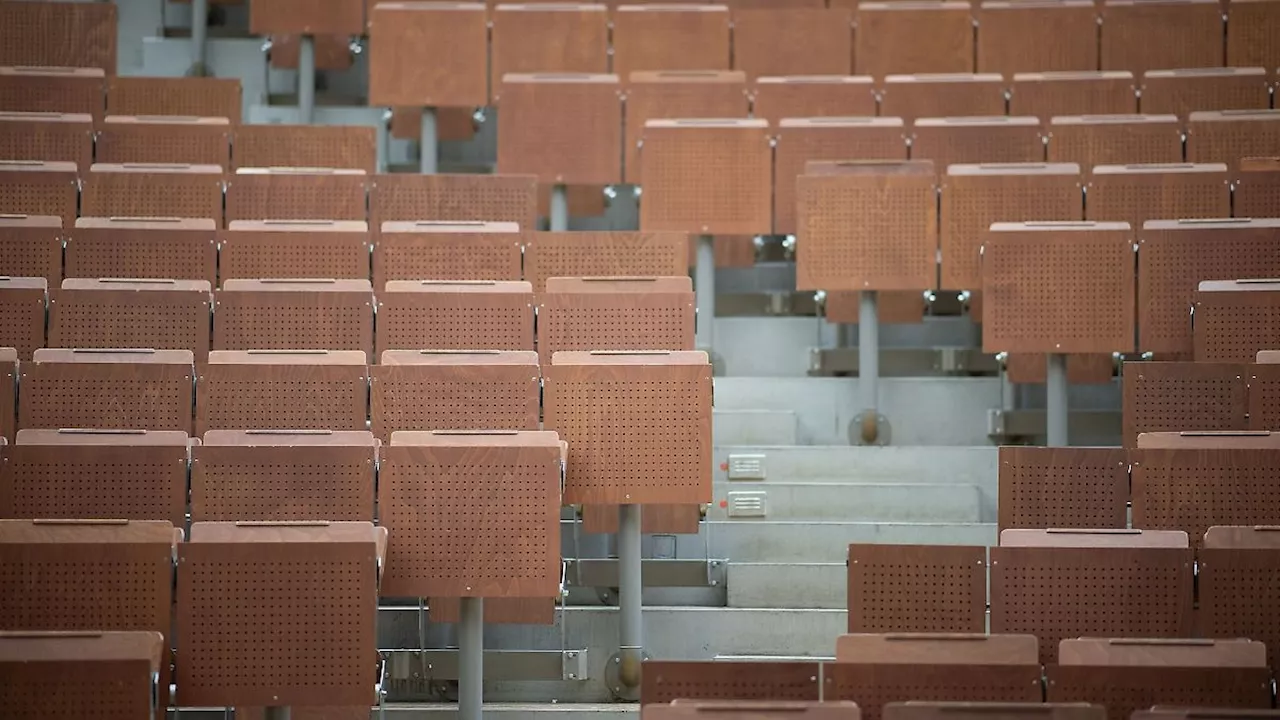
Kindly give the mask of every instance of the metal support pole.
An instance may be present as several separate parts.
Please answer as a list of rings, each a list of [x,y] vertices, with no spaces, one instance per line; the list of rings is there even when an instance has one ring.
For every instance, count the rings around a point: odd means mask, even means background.
[[[1047,360],[1046,383],[1046,411],[1047,445],[1051,447],[1066,447],[1068,443],[1068,415],[1069,407],[1067,370],[1066,366],[1067,355],[1059,353],[1050,353]]]
[[[563,232],[568,230],[569,213],[566,186],[562,184],[557,184],[552,187],[550,202],[549,229],[553,232]]]
[[[264,720],[290,720],[291,714],[291,709],[287,706],[274,706],[264,708]]]
[[[459,720],[482,720],[483,708],[483,662],[484,652],[483,629],[483,598],[463,597],[460,602],[459,643]]]
[[[208,75],[206,63],[206,48],[208,17],[208,0],[191,0],[191,64],[187,75],[196,77]]]
[[[438,170],[438,144],[437,113],[435,108],[423,108],[421,115],[420,138],[420,173],[425,174],[436,174]]]
[[[380,174],[389,172],[391,150],[390,149],[391,144],[390,125],[392,117],[392,113],[389,109],[384,111],[381,119],[377,126],[377,138],[378,151],[377,170]]]
[[[641,505],[620,505],[619,512],[618,547],[619,596],[620,660],[619,679],[622,686],[629,689],[638,689],[640,685],[643,648],[641,534]]]
[[[715,300],[715,264],[713,238],[711,235],[700,235],[697,239],[695,277],[695,301],[697,309],[696,347],[710,353],[714,345]]]
[[[861,291],[860,296],[858,335],[859,343],[859,387],[861,403],[859,436],[863,444],[873,444],[879,440],[879,428],[880,418],[878,409],[879,355],[878,295],[876,291]]]
[[[316,79],[315,38],[310,35],[303,35],[300,39],[299,49],[298,84],[299,122],[303,124],[311,124],[314,120]]]

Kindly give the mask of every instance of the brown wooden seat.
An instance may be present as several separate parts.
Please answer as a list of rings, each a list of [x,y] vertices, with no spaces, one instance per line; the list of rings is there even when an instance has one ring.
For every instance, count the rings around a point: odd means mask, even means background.
[[[1079,164],[1086,174],[1091,173],[1095,166],[1152,163],[1181,163],[1183,151],[1182,126],[1175,114],[1161,115],[1128,115],[1056,116],[1048,121],[1048,141],[1047,156],[1050,162],[1070,162]]]
[[[227,230],[219,234],[219,274],[222,280],[266,278],[293,279],[315,278],[368,279],[370,274],[371,237],[366,223],[357,221],[312,220],[235,220],[228,222]]]
[[[375,128],[365,126],[262,124],[247,125],[236,127],[232,142],[232,164],[230,169],[249,168],[333,168],[362,170],[369,175],[375,172],[377,152]]]
[[[0,463],[6,462],[7,450],[2,446],[12,443],[16,430],[16,416],[14,412],[8,412],[9,407],[16,409],[16,394],[19,362],[16,349],[0,347]]]
[[[942,0],[914,0],[903,2],[860,2],[855,17],[858,29],[855,39],[854,71],[860,74],[870,75],[878,79],[890,74],[934,73],[969,73],[974,71],[974,37],[970,3]]]
[[[70,162],[18,161],[0,160],[0,201],[5,209],[5,214],[43,215],[61,217],[64,229],[73,226],[78,215],[79,183],[76,163]]]
[[[97,217],[157,217],[204,218],[213,219],[220,228],[223,222],[223,168],[219,166],[158,163],[133,163],[117,164],[95,163],[82,178],[81,215]]]
[[[1236,217],[1280,217],[1280,156],[1269,158],[1242,158],[1237,165],[1233,203],[1233,209]]]
[[[389,350],[534,350],[534,296],[531,284],[524,281],[428,281],[390,281],[378,295],[376,347],[379,354]]]
[[[481,107],[488,103],[488,19],[485,4],[465,2],[377,2],[369,10],[370,55],[369,60],[369,102],[374,105],[401,107]]]
[[[958,713],[982,720],[1017,720],[1029,713],[1054,720],[1107,720],[1106,709],[1100,706],[1083,703],[1002,703],[980,702],[931,702],[909,701],[902,703],[892,703],[885,706],[882,716],[883,720],[944,720]]]
[[[365,171],[354,169],[320,168],[241,168],[226,180],[226,217],[228,222],[250,220],[327,220],[364,222],[367,218],[367,179]]]
[[[983,633],[986,625],[986,548],[978,546],[950,546],[871,544],[850,544],[848,552],[848,581],[847,596],[849,633],[903,632],[931,633]]]
[[[1263,68],[1198,68],[1177,70],[1149,70],[1142,77],[1141,102],[1143,114],[1175,114],[1184,120],[1194,111],[1250,110],[1268,108],[1270,100],[1267,73]]]
[[[630,277],[548,278],[544,292],[538,296],[538,348],[541,364],[551,364],[555,353],[562,351],[669,351],[693,349],[695,316],[692,282],[686,274],[678,277]]]
[[[0,65],[16,65],[70,68],[97,68],[110,77],[116,75],[117,59],[117,9],[114,4],[56,3],[22,3],[0,8]]]
[[[830,702],[780,702],[767,700],[753,701],[695,701],[677,700],[668,705],[652,705],[644,710],[644,716],[656,720],[675,720],[709,718],[772,720],[784,718],[798,718],[804,720],[860,720],[861,714],[858,705],[852,701]]]
[[[999,448],[999,529],[1073,528],[1078,529],[1124,529],[1127,525],[1127,505],[1129,497],[1129,464],[1125,451],[1120,448],[1093,447],[1061,448],[1007,446]]]
[[[1247,365],[1231,363],[1194,362],[1128,362],[1123,364],[1123,443],[1125,447],[1135,447],[1141,434],[1192,429],[1203,431],[1240,431],[1248,428],[1248,392]]]
[[[1075,115],[1131,114],[1138,112],[1138,105],[1134,75],[1128,71],[1081,71],[1075,72],[1020,73],[1013,74],[1010,90],[1009,114],[1013,116],[1036,116],[1047,126],[1052,117]]]
[[[245,350],[258,349],[281,350],[354,350],[369,354],[373,353],[374,315],[372,287],[367,280],[289,279],[285,280],[227,280],[214,295],[213,350]]]
[[[1097,11],[1094,3],[1088,0],[1042,0],[1038,2],[986,1],[977,6],[976,22],[980,30],[977,34],[977,71],[1011,76],[1018,72],[1055,72],[1092,71],[1096,69],[1098,53]]]
[[[733,27],[733,66],[753,80],[761,76],[812,75],[847,75],[852,71],[853,52],[852,13],[846,8],[806,8],[793,6],[784,8],[735,8],[732,13]]]
[[[233,125],[240,125],[242,118],[242,93],[240,80],[235,78],[191,77],[132,77],[112,76],[107,79],[106,113],[113,115],[224,117]]]
[[[134,116],[112,115],[106,117],[98,127],[95,146],[95,158],[97,163],[129,164],[134,163],[174,163],[179,164],[228,166],[230,162],[230,142],[231,122],[226,118],[216,117],[166,116]]]
[[[1216,0],[1106,0],[1102,5],[1100,61],[1102,70],[1128,70],[1139,76],[1148,70],[1213,67],[1221,65],[1224,55],[1223,6]]]
[[[1280,329],[1280,320],[1275,309],[1280,305],[1280,281],[1265,278],[1254,280],[1201,281],[1195,295],[1192,335],[1195,361],[1207,361],[1247,363],[1256,358],[1257,352],[1272,349]]]
[[[659,277],[684,275],[687,270],[687,256],[688,234],[676,232],[642,232],[614,231],[610,232],[539,232],[526,235],[523,274],[535,293],[544,292],[548,278],[555,277]]]
[[[365,354],[358,351],[289,351],[251,350],[247,351],[217,351],[210,353],[208,363],[199,366],[196,387],[196,432],[201,435],[210,430],[229,429],[302,430],[365,430],[368,404],[368,371]]]
[[[519,281],[522,273],[522,236],[519,225],[511,222],[459,221],[418,221],[414,222],[384,222],[375,241],[373,256],[374,287],[381,289],[390,281],[451,280],[476,281]]]
[[[82,114],[90,115],[95,122],[103,118],[105,77],[101,69],[82,67],[8,66],[0,61],[0,111],[39,112]]]
[[[1046,157],[1038,118],[1031,117],[946,117],[942,118],[921,118],[912,123],[910,156],[912,160],[932,160],[936,168],[963,163],[999,163],[1042,162]]]
[[[78,167],[87,170],[92,163],[93,149],[93,120],[89,114],[0,111],[0,157],[8,161],[50,161],[75,163]]]
[[[1226,65],[1236,67],[1256,67],[1273,68],[1280,67],[1280,45],[1276,39],[1280,32],[1280,7],[1270,0],[1239,0],[1227,6],[1231,27],[1226,40]]]
[[[728,8],[722,5],[704,5],[700,4],[647,6],[621,4],[614,11],[612,42],[612,71],[620,77],[627,78],[635,71],[705,70],[730,70],[730,16]]]
[[[158,709],[159,679],[162,658],[167,663],[168,650],[164,646],[164,636],[157,632],[0,632],[0,704],[6,708],[6,717],[16,720],[41,720],[49,718],[97,717],[106,720],[151,720]]]
[[[413,222],[425,220],[448,222],[472,222],[476,221],[516,223],[519,228],[533,230],[538,224],[537,177],[467,174],[445,175],[397,174],[380,174],[373,177],[369,198],[371,227],[375,233],[380,232],[386,222]]]
[[[48,296],[48,282],[43,277],[22,277],[0,276],[0,347],[15,348],[19,360],[29,360],[35,350],[45,346],[45,319]]]
[[[1229,172],[1224,164],[1173,164],[1102,165],[1094,167],[1087,186],[1086,219],[1101,221],[1126,221],[1134,228],[1141,228],[1147,220],[1170,218],[1189,219],[1225,218],[1230,216]]]
[[[138,429],[190,433],[192,428],[194,367],[192,351],[186,350],[113,349],[41,349],[35,351],[33,359],[21,365],[21,393],[18,409],[18,427],[35,429],[86,428],[119,430]]]
[[[888,75],[880,89],[880,116],[901,118],[907,124],[923,117],[996,116],[1005,115],[1005,83],[1001,75],[992,73],[980,74],[944,74]]]
[[[1233,169],[1242,158],[1260,157],[1275,153],[1280,146],[1280,110],[1221,110],[1190,113],[1187,127],[1187,158],[1190,163],[1225,163]]]
[[[731,700],[736,701],[813,702],[822,697],[822,676],[825,666],[815,661],[747,661],[743,662],[646,660],[643,665],[640,701],[645,714],[653,705],[667,705],[675,701]]]
[[[1198,582],[1200,603],[1197,618],[1197,636],[1225,639],[1248,638],[1266,644],[1268,664],[1274,669],[1280,661],[1280,619],[1273,610],[1280,601],[1274,586],[1264,579],[1272,576],[1280,562],[1280,537],[1273,526],[1215,526],[1208,529],[1198,555]]]
[[[564,73],[604,74],[609,72],[609,18],[606,6],[598,4],[567,4],[534,2],[526,4],[497,4],[491,12],[491,61],[489,79],[493,104],[499,104],[502,96],[502,80],[509,73]]]
[[[872,78],[868,76],[836,75],[810,75],[806,76],[779,76],[757,77],[751,90],[753,117],[766,120],[772,127],[778,127],[783,118],[830,118],[869,117],[877,114],[877,101]]]
[[[217,222],[212,219],[186,219],[175,217],[80,217],[73,228],[66,232],[65,275],[75,278],[121,278],[199,280],[213,284],[217,270]]]
[[[664,72],[636,72],[628,76],[625,110],[624,161],[625,182],[635,184],[642,183],[640,151],[646,121],[662,119],[725,118],[747,118],[749,111],[749,100],[745,74],[739,71],[668,71]]]
[[[365,3],[360,0],[269,0],[249,9],[249,32],[255,35],[290,34],[321,36],[358,36],[363,34],[365,29]]]
[[[497,172],[505,174],[532,174],[545,185],[607,185],[622,180],[622,130],[623,110],[621,86],[617,75],[599,74],[537,73],[505,75],[500,82],[506,111],[498,115]]]
[[[49,293],[49,346],[64,348],[143,348],[192,350],[198,363],[203,360],[209,348],[209,316],[211,308],[210,285],[205,281],[158,279],[65,279],[60,290]]]
[[[49,215],[30,215],[18,213],[7,213],[0,216],[0,276],[17,277],[43,277],[48,284],[58,285],[62,278],[62,262],[63,226],[61,217]]]

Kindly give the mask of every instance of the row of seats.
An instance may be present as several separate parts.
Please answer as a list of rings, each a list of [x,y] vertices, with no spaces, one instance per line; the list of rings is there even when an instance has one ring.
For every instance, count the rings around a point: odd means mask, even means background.
[[[1280,387],[1273,352],[1258,352],[1258,364],[1242,363],[1232,360],[1219,360],[1196,362],[1163,362],[1125,363],[1123,377],[1123,442],[1126,447],[1134,447],[1142,433],[1188,430],[1231,433],[1246,433],[1280,426],[1280,409],[1273,391]]]

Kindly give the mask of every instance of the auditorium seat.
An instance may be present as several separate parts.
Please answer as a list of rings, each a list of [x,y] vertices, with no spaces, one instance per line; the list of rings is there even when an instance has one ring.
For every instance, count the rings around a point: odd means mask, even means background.
[[[326,220],[363,222],[367,220],[367,178],[364,171],[356,169],[325,168],[254,168],[242,167],[226,178],[226,222],[252,220]]]
[[[126,163],[118,164],[96,163],[80,178],[83,185],[80,211],[83,216],[136,218],[153,217],[210,218],[221,228],[223,220],[223,168],[219,166],[160,163]]]
[[[702,4],[649,6],[621,4],[613,12],[612,53],[612,72],[622,78],[628,78],[637,71],[730,70],[730,15],[727,6]]]
[[[369,281],[362,279],[239,279],[224,281],[221,289],[214,292],[213,350],[323,350],[360,351],[367,356],[373,352],[374,326],[374,296]]]
[[[365,221],[305,220],[229,220],[227,229],[219,234],[219,273],[222,280],[270,278],[283,279],[329,278],[342,279],[369,279],[372,240]]]
[[[91,116],[95,122],[102,119],[105,105],[105,77],[101,69],[81,67],[41,67],[26,65],[11,67],[0,60],[0,111],[38,112],[84,114]]]
[[[733,31],[733,68],[745,72],[750,80],[763,76],[809,75],[847,75],[852,71],[853,57],[852,13],[847,9],[786,7],[782,8],[736,8],[732,11]]]
[[[1125,447],[1136,447],[1140,434],[1193,429],[1208,432],[1245,430],[1248,426],[1248,386],[1246,365],[1237,363],[1199,362],[1127,362],[1123,364],[1123,421],[1122,442]]]
[[[48,284],[44,277],[24,277],[0,276],[0,347],[16,348],[19,361],[29,360],[35,350],[45,346],[45,322]]]
[[[491,12],[491,57],[489,81],[493,104],[500,104],[503,77],[512,73],[564,73],[603,74],[609,71],[609,16],[605,5],[581,4],[551,4],[534,2],[527,4],[497,4]]]
[[[943,0],[912,0],[904,2],[860,2],[855,17],[856,25],[854,67],[856,73],[880,79],[890,74],[941,73],[970,73],[974,71],[974,37],[970,3]]]
[[[975,23],[979,29],[977,33],[977,72],[994,73],[1010,77],[1016,73],[1067,72],[1094,71],[1097,66],[1098,50],[1098,23],[1096,5],[1089,0],[1051,0],[1032,3],[995,1],[976,3]]]
[[[890,75],[886,77],[880,91],[880,116],[901,118],[909,124],[920,118],[972,116],[1000,116],[1005,114],[1005,84],[1001,75],[994,73],[980,74],[944,74]]]
[[[1180,163],[1183,159],[1183,139],[1182,126],[1175,114],[1163,115],[1094,115],[1053,117],[1049,122],[1047,155],[1050,162],[1069,162],[1078,164],[1090,174],[1095,166],[1147,163]]]
[[[97,163],[121,164],[164,163],[228,167],[230,160],[230,121],[222,117],[148,116],[134,116],[112,115],[106,117],[98,127],[95,146],[95,159]]]
[[[0,111],[0,159],[7,161],[47,161],[75,163],[78,168],[87,170],[92,163],[94,133],[91,115],[70,113]]]
[[[250,350],[246,351],[215,351],[209,354],[208,363],[199,363],[196,387],[196,431],[199,436],[211,430],[234,429],[285,430],[365,430],[368,404],[368,372],[365,353],[357,351],[300,350],[295,351]]]
[[[62,281],[62,259],[63,231],[62,218],[49,215],[30,215],[19,213],[6,213],[0,216],[0,276],[17,277],[42,277],[50,284],[56,286]]]
[[[0,203],[5,209],[6,214],[44,215],[61,217],[64,229],[73,226],[78,215],[79,183],[77,168],[75,162],[16,161],[0,160]]]
[[[64,280],[59,290],[49,292],[49,346],[57,348],[138,348],[191,350],[197,362],[202,362],[208,353],[211,304],[210,285],[207,281],[160,279],[69,279]]]
[[[113,278],[201,280],[213,285],[217,268],[217,243],[216,224],[213,219],[186,219],[175,217],[80,217],[73,228],[66,232],[65,275],[74,278]]]
[[[624,162],[625,182],[635,184],[642,183],[640,151],[646,122],[659,119],[746,118],[749,112],[749,100],[745,74],[740,71],[673,71],[669,72],[636,72],[627,77],[625,113]]]
[[[1079,72],[1015,73],[1010,88],[1009,111],[1010,116],[1036,116],[1047,126],[1051,118],[1058,116],[1078,115],[1133,114],[1139,110],[1135,76],[1129,71],[1083,71]]]
[[[931,160],[937,168],[963,163],[998,163],[1043,162],[1045,158],[1045,147],[1040,132],[1040,121],[1034,117],[944,117],[918,119],[911,125],[911,160]]]
[[[1265,109],[1270,106],[1270,92],[1267,73],[1263,68],[1198,68],[1178,70],[1150,70],[1143,75],[1140,101],[1143,114],[1174,114],[1185,120],[1193,111],[1248,110]]]
[[[1061,448],[1004,446],[999,448],[999,499],[999,529],[1073,528],[1078,529],[1123,529],[1127,527],[1127,507],[1129,496],[1129,462],[1122,448],[1096,447]]]
[[[390,281],[377,296],[377,353],[393,350],[469,351],[474,350],[534,351],[534,296],[531,284],[524,281],[465,281],[426,280],[422,281]]]
[[[418,221],[414,222],[384,222],[374,243],[373,260],[373,286],[380,290],[390,281],[451,280],[492,280],[517,281],[521,279],[522,251],[522,233],[515,222],[445,221]]]
[[[233,78],[194,77],[135,77],[113,76],[107,79],[106,111],[108,115],[153,116],[224,117],[233,125],[240,124],[242,117],[242,92],[240,80]]]

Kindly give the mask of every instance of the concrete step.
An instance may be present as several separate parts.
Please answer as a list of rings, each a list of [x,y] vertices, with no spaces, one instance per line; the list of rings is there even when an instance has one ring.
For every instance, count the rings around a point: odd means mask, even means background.
[[[713,416],[713,440],[716,445],[750,445],[757,444],[780,445],[796,445],[796,413],[785,410],[722,410],[716,409]]]
[[[716,483],[709,516],[713,519],[746,520],[765,518],[776,520],[823,520],[897,522],[940,522],[975,523],[981,521],[981,494],[977,486],[953,484],[764,482],[756,484],[744,482]]]
[[[728,567],[727,594],[729,607],[742,608],[779,608],[844,610],[847,606],[847,567],[843,562],[835,563],[730,563]]]

